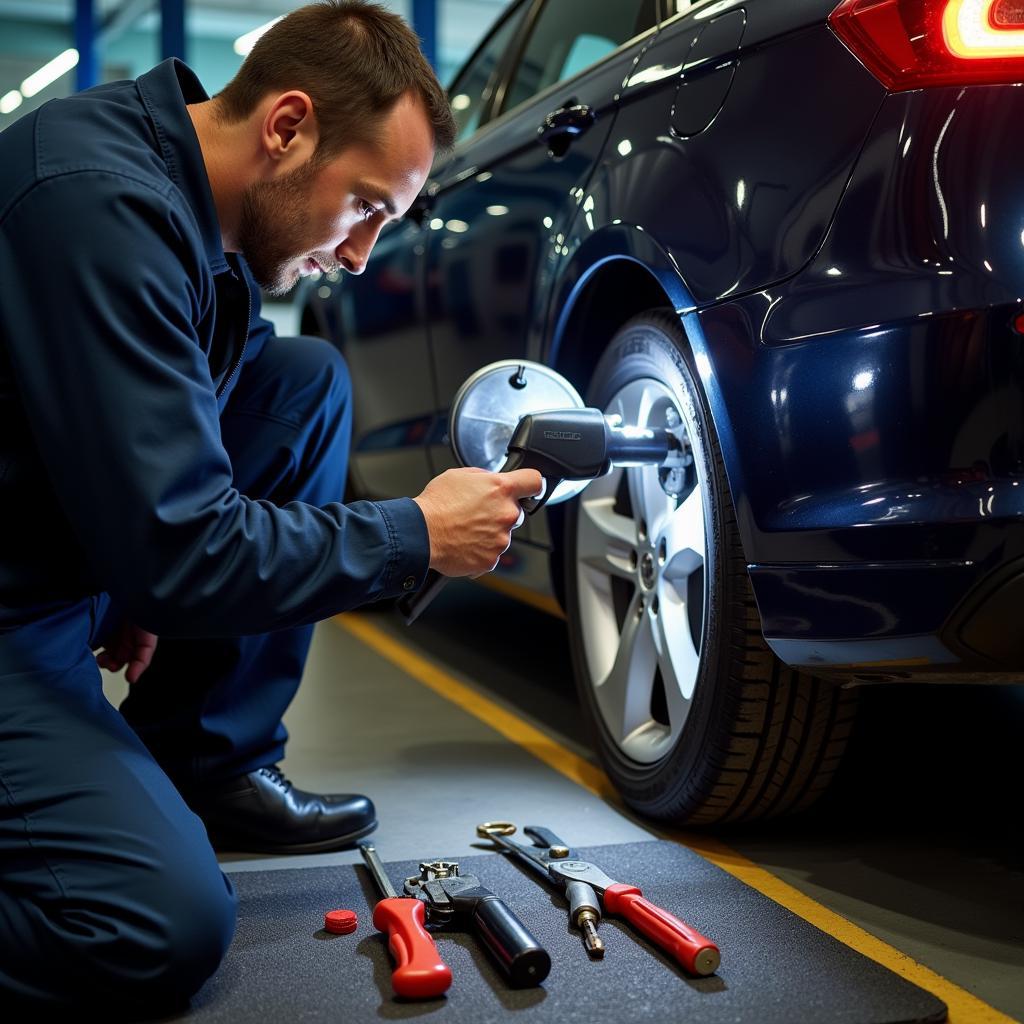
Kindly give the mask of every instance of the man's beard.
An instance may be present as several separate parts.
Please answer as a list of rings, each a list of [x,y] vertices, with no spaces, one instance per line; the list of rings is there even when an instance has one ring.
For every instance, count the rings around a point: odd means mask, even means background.
[[[306,253],[309,242],[309,199],[318,169],[313,159],[304,164],[280,178],[251,184],[243,195],[238,235],[239,247],[259,285],[271,295],[277,297],[286,294],[294,284],[294,274],[289,265]],[[317,253],[315,258],[327,272],[338,268],[332,256]]]

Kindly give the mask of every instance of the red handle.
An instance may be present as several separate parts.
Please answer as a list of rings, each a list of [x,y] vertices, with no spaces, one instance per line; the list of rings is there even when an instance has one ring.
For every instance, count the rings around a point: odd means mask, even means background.
[[[442,995],[452,983],[451,970],[442,960],[432,937],[425,929],[425,906],[416,898],[393,897],[383,899],[376,904],[373,914],[373,926],[388,935],[389,947],[397,965],[391,974],[395,995],[412,998],[429,998]]]
[[[680,919],[644,898],[640,889],[634,886],[617,883],[606,888],[603,898],[604,908],[609,913],[622,916],[659,947],[670,955],[690,973],[699,976],[714,974],[720,964],[720,953],[716,945]]]

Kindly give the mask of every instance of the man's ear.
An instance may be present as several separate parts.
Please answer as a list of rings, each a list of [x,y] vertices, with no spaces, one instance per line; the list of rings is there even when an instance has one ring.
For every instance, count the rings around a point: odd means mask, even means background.
[[[296,90],[280,94],[273,98],[263,120],[261,138],[262,148],[278,172],[289,171],[305,163],[315,152],[319,136],[318,126],[311,98],[304,92]]]

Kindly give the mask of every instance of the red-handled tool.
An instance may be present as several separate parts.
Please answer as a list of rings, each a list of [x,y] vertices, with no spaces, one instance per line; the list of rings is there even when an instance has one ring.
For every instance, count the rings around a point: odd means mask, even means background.
[[[425,927],[425,908],[423,903],[414,897],[398,895],[386,873],[374,846],[365,842],[359,844],[360,852],[384,897],[374,907],[372,920],[375,928],[387,934],[389,947],[396,964],[392,974],[392,983],[395,994],[407,998],[422,999],[440,996],[450,987],[452,980],[451,970],[442,960],[432,937]]]
[[[703,977],[716,972],[720,962],[720,952],[713,942],[674,915],[644,898],[639,888],[621,883],[613,883],[602,888],[600,881],[593,877],[594,872],[607,879],[596,867],[587,864],[591,871],[581,873],[602,897],[605,912],[623,917],[654,943],[671,956],[689,973]],[[571,865],[564,863],[558,866],[567,871],[572,871],[584,862],[576,861]]]
[[[617,882],[592,863],[575,858],[572,850],[548,829],[532,826],[524,828],[524,833],[534,841],[530,846],[507,839],[517,829],[509,822],[496,822],[479,825],[476,833],[513,854],[536,873],[563,889],[570,902],[570,918],[583,933],[585,944],[591,955],[603,955],[603,944],[597,948],[596,926],[600,918],[598,899],[607,913],[623,917],[691,974],[705,976],[715,973],[720,963],[720,952],[715,943],[674,915],[646,899],[638,887]]]

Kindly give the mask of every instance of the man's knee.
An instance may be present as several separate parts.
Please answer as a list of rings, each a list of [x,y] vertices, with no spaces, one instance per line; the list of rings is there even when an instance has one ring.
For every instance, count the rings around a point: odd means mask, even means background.
[[[352,389],[349,371],[344,358],[336,347],[325,339],[309,336],[298,336],[286,340],[289,356],[290,370],[301,385],[311,384],[323,388],[324,396],[337,405],[347,404]]]
[[[128,977],[118,978],[120,967],[116,960],[108,966],[120,987],[127,982],[137,988],[136,1000],[149,1004],[156,989],[168,1000],[187,1000],[209,979],[221,963],[233,936],[236,922],[237,902],[233,889],[219,869],[202,871],[197,877],[179,868],[167,874],[150,906],[142,909],[140,941],[148,948],[140,961],[138,971],[129,970]]]
[[[121,884],[84,902],[69,898],[46,908],[45,915],[24,904],[5,916],[15,925],[9,938],[17,947],[9,951],[7,984],[9,993],[27,1006],[89,1007],[140,1012],[176,1006],[187,1001],[219,967],[234,933],[237,905],[233,889],[217,867],[211,851],[207,865],[192,860],[193,872],[181,850],[168,850],[166,865],[124,865]],[[57,976],[45,966],[56,961],[65,966]]]

